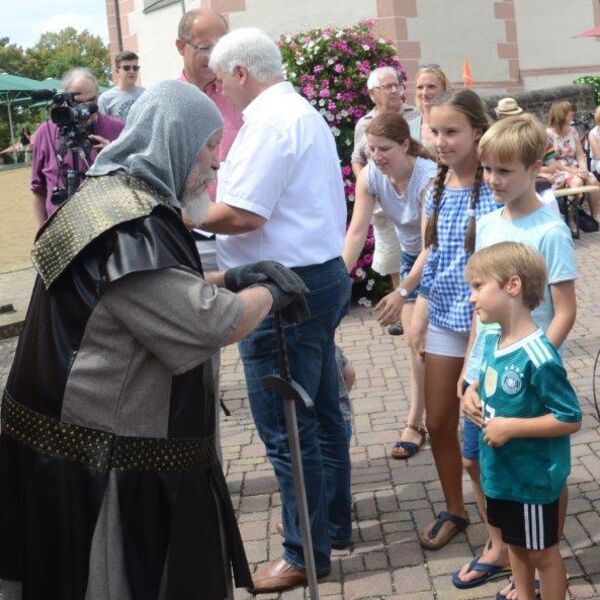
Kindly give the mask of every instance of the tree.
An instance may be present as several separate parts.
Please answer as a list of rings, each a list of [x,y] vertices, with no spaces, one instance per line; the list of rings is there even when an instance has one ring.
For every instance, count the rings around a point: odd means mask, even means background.
[[[86,30],[79,32],[71,26],[57,33],[51,32],[43,33],[35,46],[25,49],[11,42],[8,37],[0,37],[0,71],[38,80],[42,80],[48,77],[61,78],[66,71],[74,67],[87,67],[95,74],[102,86],[110,82],[110,64],[109,51],[99,36],[92,35]],[[33,131],[42,118],[40,110],[25,107],[20,111],[15,111],[13,115],[15,122],[15,131],[19,131],[25,124]],[[5,107],[0,105],[0,150],[11,144]]]
[[[73,27],[68,27],[58,32],[44,32],[35,46],[26,50],[25,55],[26,70],[37,74],[37,79],[42,79],[48,77],[60,78],[68,69],[75,67],[87,67],[95,74],[102,86],[108,84],[110,80],[110,64],[109,51],[99,36],[92,35],[86,30],[79,32]]]
[[[0,73],[5,72],[21,76],[25,76],[22,71],[24,62],[24,53],[22,48],[13,43],[11,44],[8,37],[0,37]]]

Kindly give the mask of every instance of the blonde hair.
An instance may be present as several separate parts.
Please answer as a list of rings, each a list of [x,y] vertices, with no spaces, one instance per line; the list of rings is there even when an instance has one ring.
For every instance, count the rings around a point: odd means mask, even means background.
[[[491,277],[501,286],[505,285],[511,277],[518,276],[521,281],[522,289],[522,299],[524,306],[531,310],[535,309],[543,300],[547,279],[547,272],[544,260],[540,253],[532,247],[526,244],[515,242],[501,242],[482,249],[471,256],[466,264],[465,277],[470,283],[478,277]]]
[[[596,124],[600,126],[600,106],[598,106],[595,111],[594,116],[594,120]]]
[[[542,125],[536,117],[530,114],[525,113],[520,115],[503,118],[492,125],[485,133],[479,141],[479,155],[482,162],[495,158],[503,164],[510,163],[515,160],[520,162],[527,168],[531,167],[535,162],[543,158],[547,143],[546,134]]]
[[[430,74],[436,77],[439,81],[443,92],[450,90],[452,86],[450,81],[439,65],[425,65],[417,70],[415,78],[415,90],[416,88],[419,77],[424,74]],[[419,99],[417,91],[415,91],[415,104],[421,113],[423,108]]]
[[[482,134],[488,129],[489,124],[483,104],[479,96],[473,91],[468,88],[461,88],[451,92],[446,92],[434,100],[434,106],[449,106],[461,113],[466,117],[472,129],[480,130]],[[424,242],[426,248],[437,246],[438,240],[437,235],[438,215],[445,186],[446,178],[449,170],[448,166],[438,161],[438,168],[434,181],[432,191],[433,209],[427,221]],[[479,198],[481,186],[483,182],[483,167],[478,164],[469,201],[469,213],[467,229],[465,233],[464,246],[467,253],[472,253],[475,247],[476,227],[475,211]]]
[[[572,111],[572,104],[568,101],[556,101],[551,104],[549,111],[548,118],[549,118],[548,123],[549,127],[558,128],[564,126],[566,122],[566,118],[569,112]]]

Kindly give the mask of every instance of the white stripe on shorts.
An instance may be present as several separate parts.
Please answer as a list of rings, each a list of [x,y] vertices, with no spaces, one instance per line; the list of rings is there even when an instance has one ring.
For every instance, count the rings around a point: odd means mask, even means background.
[[[524,521],[526,548],[532,550],[542,550],[545,548],[544,543],[544,530],[543,509],[543,505],[539,504],[524,504]]]

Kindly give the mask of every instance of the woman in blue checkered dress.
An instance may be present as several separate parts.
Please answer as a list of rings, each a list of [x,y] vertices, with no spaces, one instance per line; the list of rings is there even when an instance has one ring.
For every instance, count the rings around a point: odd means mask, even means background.
[[[424,358],[426,422],[434,458],[447,508],[418,534],[422,547],[434,550],[442,547],[469,524],[469,518],[464,506],[462,487],[462,462],[458,433],[460,404],[457,393],[472,320],[472,307],[469,301],[469,288],[464,278],[464,267],[474,248],[476,219],[498,208],[490,189],[483,181],[483,171],[478,158],[477,145],[488,124],[483,105],[477,94],[467,88],[440,95],[431,111],[430,125],[439,159],[437,174],[426,203],[427,224],[425,234],[425,243],[429,253],[423,272],[419,296],[415,305],[410,334],[412,347]]]

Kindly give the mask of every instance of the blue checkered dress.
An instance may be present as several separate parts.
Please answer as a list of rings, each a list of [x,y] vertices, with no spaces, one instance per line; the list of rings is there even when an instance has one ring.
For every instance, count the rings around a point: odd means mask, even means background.
[[[469,301],[470,290],[464,278],[464,270],[469,256],[464,249],[464,239],[468,221],[468,211],[471,189],[445,188],[442,197],[439,208],[437,237],[439,245],[431,250],[425,265],[420,286],[420,294],[429,298],[429,322],[433,325],[459,332],[470,331],[472,316],[472,307]],[[499,208],[490,189],[486,184],[482,184],[476,208],[476,219]],[[433,210],[433,188],[428,194],[426,202],[426,213],[428,217]]]

